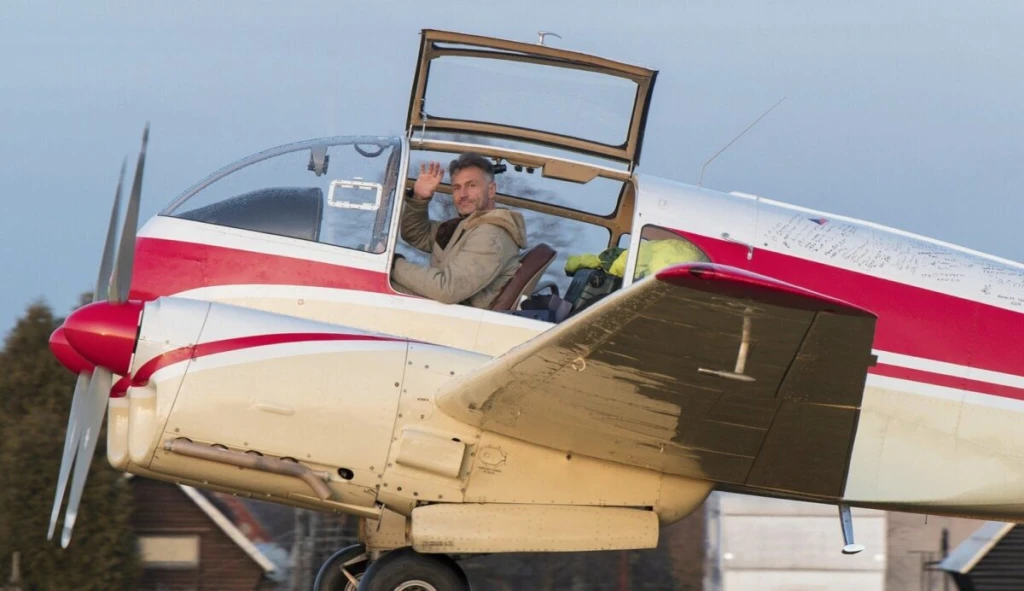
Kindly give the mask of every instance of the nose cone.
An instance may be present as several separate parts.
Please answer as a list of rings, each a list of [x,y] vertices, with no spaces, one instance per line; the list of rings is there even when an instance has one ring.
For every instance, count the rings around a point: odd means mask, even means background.
[[[84,372],[91,372],[94,368],[93,364],[84,359],[67,341],[63,326],[56,329],[51,335],[49,342],[50,350],[60,363],[68,369],[77,374]]]
[[[143,303],[132,301],[116,304],[100,301],[85,306],[73,312],[65,321],[63,327],[63,334],[70,346],[85,360],[97,366],[104,367],[119,375],[126,375],[130,368],[131,357],[134,349],[139,321],[143,308]]]

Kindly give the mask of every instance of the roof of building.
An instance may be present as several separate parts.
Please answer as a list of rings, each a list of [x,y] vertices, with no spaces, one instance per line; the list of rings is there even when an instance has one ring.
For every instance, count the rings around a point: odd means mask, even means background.
[[[219,528],[263,569],[265,573],[273,573],[276,569],[274,563],[257,548],[239,529],[234,523],[230,520],[212,503],[195,488],[179,484],[178,486]]]
[[[230,519],[197,489],[186,485],[179,484],[175,485],[201,510],[237,545],[268,574],[273,573],[278,570],[274,563],[262,552],[252,542]],[[124,473],[123,478],[132,479],[137,476],[130,473]]]
[[[1013,530],[1015,523],[987,522],[966,540],[956,547],[938,566],[941,570],[963,574],[969,573],[985,555],[1009,533]]]
[[[227,493],[201,490],[200,492],[209,500],[255,544],[273,544],[289,551],[294,540],[294,508],[272,502],[232,495]]]

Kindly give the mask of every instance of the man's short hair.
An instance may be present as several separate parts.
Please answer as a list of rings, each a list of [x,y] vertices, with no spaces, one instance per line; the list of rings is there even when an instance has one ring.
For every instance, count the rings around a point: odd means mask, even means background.
[[[494,167],[490,160],[476,153],[468,152],[462,154],[456,159],[452,160],[449,166],[449,177],[453,178],[455,174],[465,169],[474,167],[483,171],[489,182],[494,182]]]

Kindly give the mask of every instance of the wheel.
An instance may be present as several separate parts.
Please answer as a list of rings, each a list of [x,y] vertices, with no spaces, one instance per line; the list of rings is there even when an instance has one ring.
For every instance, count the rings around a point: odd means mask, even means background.
[[[378,560],[372,563],[361,580],[357,591],[471,591],[468,580],[459,566],[449,556],[420,554],[409,547],[390,551]]]
[[[313,591],[356,591],[358,582],[362,578],[367,568],[369,561],[366,556],[365,546],[361,543],[340,550],[325,561],[319,570],[313,587]],[[346,572],[357,581],[355,585],[345,574]]]

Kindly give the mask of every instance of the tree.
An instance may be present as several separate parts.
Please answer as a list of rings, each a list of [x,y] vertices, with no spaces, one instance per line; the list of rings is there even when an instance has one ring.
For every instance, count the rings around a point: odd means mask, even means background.
[[[138,571],[135,541],[130,522],[133,505],[129,485],[106,461],[105,433],[101,433],[83,497],[72,541],[67,550],[61,549],[57,540],[47,541],[46,536],[76,377],[58,363],[48,349],[49,336],[61,322],[43,302],[32,303],[7,337],[0,355],[0,473],[4,478],[0,490],[0,580],[8,580],[12,552],[21,552],[21,570],[25,589],[131,589]]]

